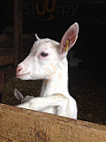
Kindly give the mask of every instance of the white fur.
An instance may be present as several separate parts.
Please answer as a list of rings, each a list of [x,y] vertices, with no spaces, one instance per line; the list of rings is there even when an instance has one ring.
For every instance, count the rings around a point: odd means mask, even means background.
[[[76,102],[69,93],[68,88],[68,65],[67,58],[66,56],[69,50],[74,44],[77,38],[79,28],[77,23],[75,23],[68,29],[63,37],[61,42],[60,44],[57,42],[53,40],[49,39],[41,39],[37,38],[38,40],[34,43],[30,53],[23,62],[22,62],[18,65],[16,74],[17,78],[19,78],[23,80],[34,80],[41,79],[43,80],[42,89],[40,95],[40,97],[34,98],[32,98],[21,104],[17,106],[20,107],[39,111],[46,112],[72,118],[77,119],[77,107]],[[67,51],[63,50],[64,48],[64,44],[67,39],[69,39],[69,47]],[[48,53],[48,57],[42,57],[41,53],[43,52]]]

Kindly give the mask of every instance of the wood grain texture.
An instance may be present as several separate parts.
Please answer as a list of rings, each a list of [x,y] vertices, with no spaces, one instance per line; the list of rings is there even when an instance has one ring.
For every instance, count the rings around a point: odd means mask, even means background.
[[[55,115],[39,112],[28,110],[2,104],[0,106],[0,142],[71,142],[106,142],[106,126],[99,125],[86,122],[78,120],[72,120],[67,118],[61,117]]]

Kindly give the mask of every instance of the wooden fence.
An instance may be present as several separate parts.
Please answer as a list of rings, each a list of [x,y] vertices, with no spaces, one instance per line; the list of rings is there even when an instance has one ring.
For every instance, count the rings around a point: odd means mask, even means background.
[[[0,142],[106,142],[106,126],[99,125],[97,124],[93,124],[91,123],[78,120],[72,120],[67,118],[61,117],[54,115],[40,112],[34,111],[18,108],[11,106],[9,106],[2,104],[0,106]]]

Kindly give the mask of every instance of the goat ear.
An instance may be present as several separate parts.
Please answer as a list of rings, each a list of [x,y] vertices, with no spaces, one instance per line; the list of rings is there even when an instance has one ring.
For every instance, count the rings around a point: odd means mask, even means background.
[[[73,25],[69,27],[69,28],[64,35],[61,41],[60,46],[60,53],[62,56],[66,56],[68,52],[75,43],[77,39],[79,30],[79,26],[78,23],[74,23]]]
[[[37,34],[36,32],[35,35],[36,40],[40,40],[40,39]]]
[[[23,99],[24,98],[20,91],[17,91],[19,90],[15,88],[14,90],[14,94],[17,99],[21,102]]]

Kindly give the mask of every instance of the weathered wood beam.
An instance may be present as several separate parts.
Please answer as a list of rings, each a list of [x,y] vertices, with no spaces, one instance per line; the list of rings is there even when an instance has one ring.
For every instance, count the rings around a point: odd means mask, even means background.
[[[11,106],[9,106],[2,104],[0,106],[0,142],[6,142],[10,141],[17,142],[106,142],[106,126],[99,125],[97,124],[93,124],[91,123],[78,120],[72,120],[67,118],[61,117],[54,115],[40,112],[34,111],[18,108]]]
[[[13,62],[13,55],[7,55],[5,56],[0,56],[0,66],[5,66],[6,65],[13,64],[14,60]]]
[[[23,0],[14,0],[14,64],[16,67],[18,62],[20,49],[21,48],[20,45],[21,47],[21,42],[22,28],[22,23],[23,19],[22,21],[23,11],[22,13],[23,7]]]

